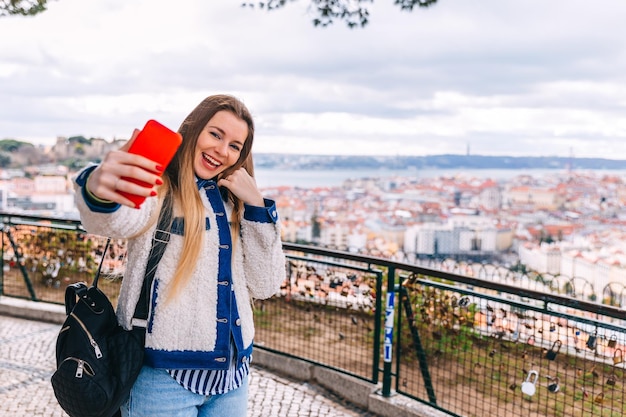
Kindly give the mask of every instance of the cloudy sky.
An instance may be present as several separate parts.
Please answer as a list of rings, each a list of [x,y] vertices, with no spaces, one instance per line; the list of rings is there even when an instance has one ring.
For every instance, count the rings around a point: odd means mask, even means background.
[[[312,27],[309,0],[299,0],[273,13],[240,7],[240,0],[52,0],[47,11],[35,17],[2,17],[0,26],[0,137],[51,145],[57,136],[128,138],[133,129],[152,117],[175,129],[198,101],[213,93],[231,93],[243,99],[257,120],[256,152],[326,154],[417,155],[470,152],[485,155],[553,155],[626,159],[626,2],[615,0],[440,0],[432,7],[403,13],[389,0],[376,0],[370,9],[371,23],[364,29],[349,29],[340,21],[325,29]]]

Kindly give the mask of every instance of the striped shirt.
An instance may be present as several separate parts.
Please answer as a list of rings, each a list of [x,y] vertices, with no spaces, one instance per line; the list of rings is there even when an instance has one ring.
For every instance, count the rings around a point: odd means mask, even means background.
[[[225,370],[168,370],[169,374],[180,384],[188,390],[197,394],[209,396],[223,394],[241,386],[243,381],[249,372],[249,362],[245,362],[237,369],[237,362],[236,358],[231,358],[231,363],[229,369]],[[233,352],[237,351],[233,348]]]

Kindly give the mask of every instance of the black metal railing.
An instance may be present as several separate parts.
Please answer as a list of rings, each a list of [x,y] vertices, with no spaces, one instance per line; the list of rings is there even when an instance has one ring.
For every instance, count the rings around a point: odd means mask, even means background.
[[[484,285],[484,281],[446,275],[441,280],[432,275],[412,274],[399,286],[405,314],[399,316],[400,337],[398,345],[396,390],[457,415],[505,415],[509,416],[536,415],[555,416],[620,415],[624,414],[624,357],[626,338],[624,324],[625,312],[617,308],[505,285]],[[431,383],[418,372],[414,362],[421,356],[425,356]],[[410,332],[420,334],[425,343],[421,346],[402,335]],[[427,394],[430,390],[437,393],[437,398]]]
[[[59,304],[64,303],[64,288],[69,284],[80,281],[91,282],[102,257],[106,238],[86,233],[78,221],[46,217],[0,213],[0,223],[2,230],[2,253],[3,265],[0,277],[0,294],[9,296]],[[115,302],[123,266],[123,257],[125,253],[125,241],[114,241],[103,264],[102,273],[110,279],[101,281],[102,288]]]
[[[255,300],[256,347],[330,368],[381,386],[382,396],[404,395],[455,416],[622,416],[626,411],[626,373],[624,369],[626,346],[625,310],[608,304],[601,304],[551,291],[545,276],[540,291],[536,287],[536,278],[499,268],[504,272],[495,278],[497,267],[477,267],[490,273],[488,279],[475,273],[464,274],[468,266],[446,264],[438,269],[303,245],[284,243],[288,278],[277,295],[267,300]],[[90,281],[101,256],[105,238],[85,233],[79,223],[57,219],[0,214],[3,226],[2,245],[3,266],[0,284],[3,295],[62,304],[64,285],[76,281]],[[105,270],[111,277],[105,290],[115,299],[123,271],[125,242],[119,241],[107,262]]]

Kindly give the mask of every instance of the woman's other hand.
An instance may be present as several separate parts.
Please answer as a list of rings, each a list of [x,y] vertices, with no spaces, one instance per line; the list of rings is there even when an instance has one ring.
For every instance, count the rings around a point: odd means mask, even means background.
[[[257,187],[255,179],[249,175],[249,173],[244,168],[240,168],[227,176],[218,181],[218,186],[224,186],[242,201],[247,204],[253,206],[264,207],[264,202],[263,198]]]

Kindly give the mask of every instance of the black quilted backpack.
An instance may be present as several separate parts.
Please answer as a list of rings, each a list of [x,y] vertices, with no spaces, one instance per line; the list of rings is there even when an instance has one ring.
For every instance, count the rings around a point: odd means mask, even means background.
[[[139,331],[127,331],[119,325],[113,308],[107,297],[97,286],[97,281],[89,288],[83,283],[69,285],[66,290],[65,301],[67,316],[58,336],[56,348],[57,369],[52,376],[51,381],[56,398],[63,409],[72,417],[110,417],[119,412],[120,405],[126,400],[143,364],[143,338]]]

